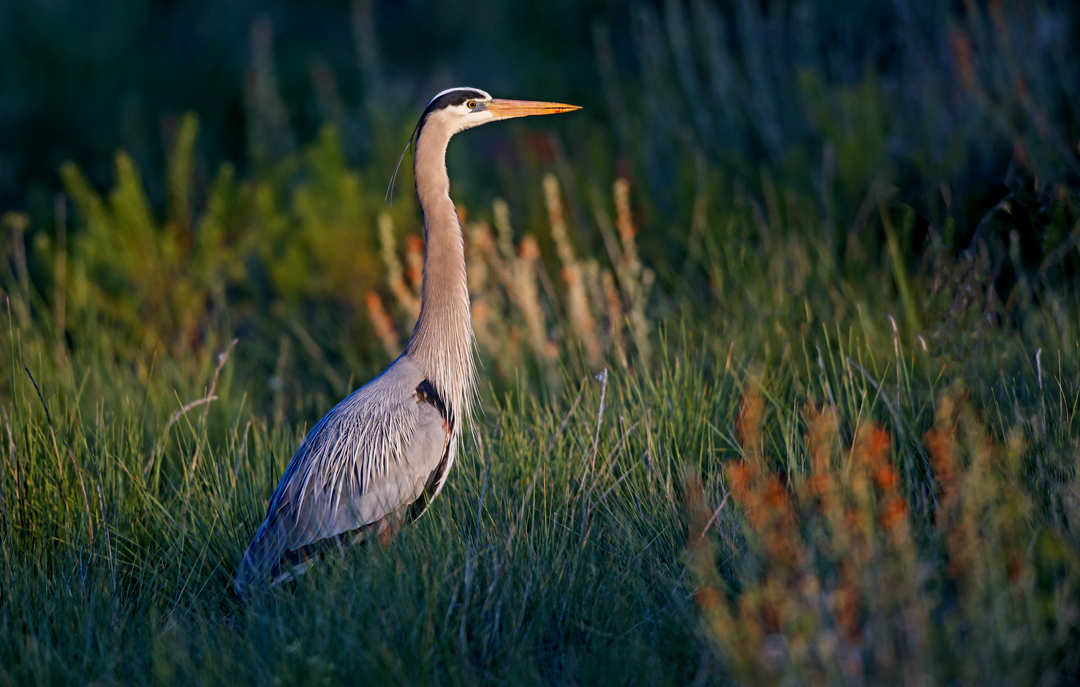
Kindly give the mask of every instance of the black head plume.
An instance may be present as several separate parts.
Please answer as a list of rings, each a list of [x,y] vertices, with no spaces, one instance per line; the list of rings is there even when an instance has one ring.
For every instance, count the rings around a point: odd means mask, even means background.
[[[485,99],[491,98],[488,94],[477,89],[458,87],[442,91],[431,100],[421,116],[398,160],[384,199],[392,203],[392,199],[394,183],[402,161],[409,148],[418,141],[424,125],[428,117],[432,112],[449,107],[460,105],[470,100]]]

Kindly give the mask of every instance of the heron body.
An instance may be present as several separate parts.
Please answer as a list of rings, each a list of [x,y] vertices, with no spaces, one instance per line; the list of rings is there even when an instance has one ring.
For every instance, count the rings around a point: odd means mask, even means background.
[[[420,316],[402,355],[379,375],[341,401],[314,426],[295,453],[270,500],[265,519],[243,557],[234,586],[239,594],[303,570],[308,559],[324,545],[347,545],[370,531],[383,535],[420,516],[442,488],[454,462],[475,393],[475,367],[462,231],[449,189],[445,155],[450,138],[460,131],[500,119],[572,111],[578,107],[556,103],[499,100],[478,89],[458,88],[441,92],[430,102],[414,131],[414,177],[425,226],[425,250]]]

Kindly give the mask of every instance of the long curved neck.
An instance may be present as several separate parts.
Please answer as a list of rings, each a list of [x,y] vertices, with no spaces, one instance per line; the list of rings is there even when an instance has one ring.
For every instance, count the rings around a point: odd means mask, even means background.
[[[450,197],[445,155],[450,136],[436,127],[423,129],[416,143],[414,169],[417,193],[425,222],[425,248],[420,315],[406,349],[406,355],[425,373],[445,402],[452,406],[457,420],[468,414],[475,383],[475,367],[473,355],[473,341],[462,232],[454,204]]]

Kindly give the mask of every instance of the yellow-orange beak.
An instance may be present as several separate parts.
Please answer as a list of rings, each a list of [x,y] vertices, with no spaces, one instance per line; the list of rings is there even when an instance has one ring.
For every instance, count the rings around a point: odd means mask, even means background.
[[[485,103],[485,109],[492,113],[496,119],[504,119],[537,115],[543,115],[563,113],[581,109],[579,106],[551,102],[493,99]]]

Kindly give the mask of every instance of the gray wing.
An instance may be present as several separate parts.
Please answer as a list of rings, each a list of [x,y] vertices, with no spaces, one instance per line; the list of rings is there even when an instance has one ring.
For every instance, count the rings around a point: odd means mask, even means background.
[[[235,582],[238,595],[248,586],[263,584],[282,558],[318,542],[350,533],[408,507],[414,517],[422,513],[433,491],[445,477],[451,445],[452,423],[440,401],[425,391],[431,388],[417,368],[403,356],[380,375],[339,403],[309,433],[290,462],[270,501],[266,519],[246,552]]]

